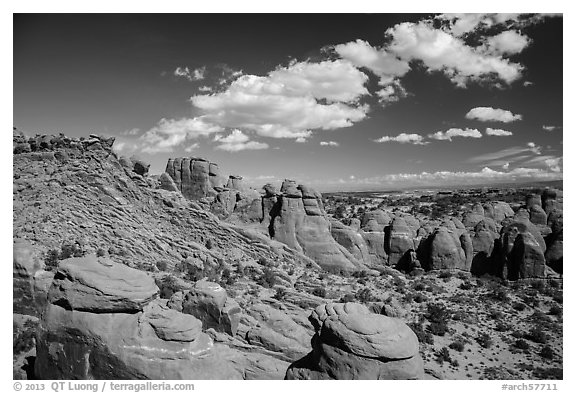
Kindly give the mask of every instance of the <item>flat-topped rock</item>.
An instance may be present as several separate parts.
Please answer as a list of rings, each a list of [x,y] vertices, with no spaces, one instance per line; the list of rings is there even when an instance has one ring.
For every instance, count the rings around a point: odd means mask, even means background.
[[[134,312],[141,311],[143,307],[157,297],[159,290],[152,277],[148,276],[145,272],[114,262],[107,258],[90,255],[84,257],[67,259],[61,262],[59,266],[49,293],[48,298],[51,303],[58,304],[68,309],[94,312],[98,313],[127,312]]]

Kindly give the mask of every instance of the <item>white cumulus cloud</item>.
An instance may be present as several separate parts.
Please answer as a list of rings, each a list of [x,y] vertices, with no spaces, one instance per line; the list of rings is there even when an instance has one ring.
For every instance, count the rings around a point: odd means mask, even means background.
[[[315,129],[331,130],[350,126],[366,117],[369,107],[356,103],[359,97],[368,93],[364,85],[367,80],[367,76],[343,60],[316,63],[293,63],[287,67],[276,69],[266,76],[244,75],[236,79],[222,92],[191,97],[192,104],[203,112],[206,120],[221,127],[234,128],[253,131],[261,136],[277,138],[308,138]]]
[[[402,23],[388,29],[386,33],[392,40],[386,50],[406,61],[421,61],[428,71],[441,71],[454,83],[460,87],[465,87],[470,81],[491,81],[496,76],[501,80],[509,84],[520,78],[523,69],[521,65],[510,61],[499,54],[490,53],[484,46],[473,47],[468,45],[461,39],[443,30],[434,28],[431,23],[423,21],[418,23]]]
[[[228,135],[224,137],[217,135],[213,140],[221,143],[215,148],[222,150],[230,152],[236,152],[244,150],[257,150],[266,149],[269,147],[268,144],[255,141],[250,141],[250,138],[240,130],[235,129]]]
[[[510,111],[497,108],[487,107],[475,107],[468,112],[465,116],[468,119],[473,119],[485,122],[489,121],[502,122],[507,123],[522,119],[522,114],[514,114]]]
[[[424,142],[424,137],[418,134],[412,134],[402,133],[394,137],[384,136],[375,140],[375,142],[380,143],[390,142],[407,143],[422,145],[429,143],[430,142]]]
[[[182,77],[190,81],[196,81],[203,80],[205,77],[206,66],[194,69],[190,69],[187,67],[177,67],[172,74],[178,77]]]
[[[510,136],[514,134],[512,132],[500,129],[486,128],[486,133],[487,135],[496,136]]]
[[[468,128],[464,129],[456,128],[451,128],[445,132],[439,131],[433,134],[429,134],[428,137],[432,139],[441,140],[445,140],[452,141],[453,137],[478,138],[482,138],[482,134],[476,129],[472,129]]]
[[[321,141],[320,144],[322,146],[332,146],[334,147],[339,146],[339,143],[334,141]]]
[[[176,146],[183,144],[186,140],[194,139],[207,136],[211,134],[223,131],[222,127],[208,123],[201,117],[193,118],[171,119],[164,118],[159,121],[156,126],[144,133],[140,138],[142,145],[142,152],[152,154],[162,152],[172,152]]]
[[[517,31],[511,30],[504,31],[495,36],[488,37],[485,41],[484,44],[487,53],[499,55],[503,54],[508,55],[518,54],[524,50],[531,42],[529,38]]]

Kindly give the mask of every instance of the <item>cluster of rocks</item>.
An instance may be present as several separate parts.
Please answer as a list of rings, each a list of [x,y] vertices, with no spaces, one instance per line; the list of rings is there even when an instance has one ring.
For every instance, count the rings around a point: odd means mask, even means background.
[[[286,373],[286,379],[322,380],[329,379],[366,379],[373,380],[422,379],[424,375],[423,362],[419,353],[419,342],[413,331],[402,320],[372,313],[363,305],[355,303],[324,304],[316,308],[309,318],[315,329],[315,334],[312,340],[313,349],[307,356],[292,364]]]
[[[525,207],[515,212],[507,203],[498,201],[475,205],[460,218],[448,216],[441,220],[431,220],[427,217],[416,217],[404,212],[387,212],[379,209],[366,212],[361,221],[353,219],[349,226],[329,218],[324,210],[321,193],[287,178],[278,191],[272,184],[266,184],[261,191],[243,187],[240,177],[231,176],[225,188],[216,165],[201,159],[169,159],[166,172],[161,177],[162,188],[181,192],[187,198],[196,200],[210,197],[210,210],[222,219],[240,224],[255,223],[272,238],[309,257],[327,271],[338,272],[377,267],[384,265],[396,267],[406,271],[417,269],[431,270],[454,269],[481,274],[488,273],[511,278],[546,277],[551,271],[545,268],[546,263],[561,273],[562,249],[561,218],[562,204],[557,201],[557,191],[546,189],[542,195],[528,195]],[[525,264],[538,266],[534,268],[519,268]],[[557,223],[556,230],[552,231],[553,222]],[[533,247],[535,240],[539,247]]]
[[[210,199],[210,210],[222,219],[242,224],[255,223],[272,238],[309,257],[324,269],[335,272],[357,270],[361,263],[345,248],[335,241],[331,233],[331,224],[323,207],[321,194],[311,188],[288,179],[283,182],[279,191],[272,184],[266,184],[261,191],[245,187],[240,176],[230,176],[225,187],[216,164],[197,158],[177,158],[169,159],[165,173],[160,176],[160,188],[171,191],[179,191],[188,199],[195,200]]]
[[[68,137],[61,133],[58,135],[36,135],[32,137],[26,137],[23,133],[13,130],[13,154],[32,153],[36,153],[49,152],[61,149],[67,149],[69,154],[81,155],[84,151],[99,150],[111,151],[115,138],[111,137],[107,138],[96,134],[90,134],[88,138],[81,137],[75,138]]]
[[[28,300],[35,307],[15,310],[36,315],[40,318],[36,339],[34,377],[44,379],[281,379],[285,378],[410,379],[420,378],[424,374],[418,352],[418,341],[410,329],[400,320],[370,313],[366,307],[351,303],[319,306],[312,314],[309,325],[298,322],[279,309],[255,300],[241,308],[220,285],[203,280],[197,282],[188,289],[176,292],[168,299],[159,299],[159,289],[150,274],[95,255],[66,259],[60,263],[57,271],[41,281],[49,285],[27,288],[36,282],[41,266],[28,245],[18,241],[14,246],[14,274],[20,280],[14,291],[15,300]]]
[[[426,217],[416,218],[406,213],[398,212],[390,213],[379,209],[366,212],[361,221],[353,219],[349,226],[333,222],[332,233],[335,239],[366,266],[376,267],[383,264],[409,271],[420,268],[427,270],[456,269],[481,275],[487,273],[509,279],[530,278],[543,278],[562,272],[562,204],[556,199],[557,191],[546,190],[540,195],[528,195],[526,205],[515,212],[507,203],[498,201],[475,205],[459,219],[455,217],[445,217],[441,220],[431,220]]]

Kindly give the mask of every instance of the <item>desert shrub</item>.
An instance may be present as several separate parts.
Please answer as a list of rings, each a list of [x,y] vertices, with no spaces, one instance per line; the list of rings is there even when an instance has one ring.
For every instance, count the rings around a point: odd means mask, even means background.
[[[544,332],[540,326],[533,326],[529,332],[525,334],[525,338],[530,340],[534,342],[543,344],[547,342],[548,338],[547,334]]]
[[[552,360],[554,358],[555,354],[554,350],[548,345],[547,345],[543,347],[539,353],[540,356],[546,359]]]
[[[532,295],[524,295],[522,299],[525,304],[531,307],[535,308],[539,306],[540,305],[540,301],[536,296]]]
[[[62,245],[59,259],[63,260],[72,257],[81,257],[86,253],[83,249],[78,243],[74,242],[74,243],[70,242],[66,242]]]
[[[364,303],[370,302],[376,300],[372,292],[369,288],[364,288],[362,289],[356,293],[356,299],[361,302]]]
[[[59,259],[59,251],[56,249],[51,249],[46,253],[45,260],[45,265],[47,268],[47,270],[52,270],[57,268],[58,267]]]
[[[365,270],[357,270],[359,271],[355,271],[352,273],[352,277],[359,279],[360,278],[365,278],[369,277],[368,272]]]
[[[323,287],[317,287],[313,289],[312,294],[319,297],[324,298],[325,298],[327,293],[325,288]]]
[[[282,301],[286,295],[287,292],[285,288],[283,287],[278,287],[273,297],[274,297],[275,300]]]
[[[443,322],[433,322],[428,325],[427,330],[432,334],[438,336],[443,336],[447,333],[448,329],[448,327],[447,323]]]
[[[521,339],[517,339],[514,343],[514,347],[515,347],[522,350],[527,350],[531,347],[530,346],[525,340]]]
[[[514,330],[511,334],[512,337],[517,339],[525,337],[525,333],[521,331],[517,330]]]
[[[215,263],[189,263],[183,262],[182,267],[185,271],[185,279],[192,281],[198,281],[205,278],[209,281],[214,282],[219,282],[224,263],[221,260],[217,259]]]
[[[473,288],[474,286],[471,282],[467,281],[461,283],[459,287],[460,289],[465,290],[469,290]]]
[[[453,313],[451,318],[455,321],[466,321],[468,320],[470,315],[465,311],[460,310]]]
[[[546,380],[562,380],[563,378],[563,369],[561,368],[556,367],[552,367],[550,368],[537,368],[533,370],[533,374],[535,378]]]
[[[160,298],[165,299],[169,299],[173,294],[181,289],[177,284],[176,279],[170,275],[166,275],[160,279],[156,279],[156,284],[160,290]]]
[[[448,348],[444,347],[443,346],[440,350],[435,353],[436,357],[436,361],[441,364],[445,362],[451,362],[452,360]]]
[[[97,257],[104,257],[106,254],[106,250],[102,249],[103,248],[98,248],[96,253]]]
[[[493,343],[492,339],[489,334],[485,333],[481,333],[476,337],[476,341],[480,344],[481,347],[485,348],[489,348],[491,347]]]
[[[427,305],[427,311],[425,315],[426,319],[427,319],[431,322],[443,323],[447,323],[450,317],[450,314],[446,307],[440,304],[431,303]]]
[[[161,271],[166,271],[168,266],[166,261],[161,260],[156,263],[156,267]]]
[[[557,305],[552,305],[549,311],[549,314],[552,315],[561,315],[562,313],[562,308]]]
[[[465,344],[465,343],[459,340],[452,342],[448,347],[459,352],[461,352],[464,350]]]
[[[342,296],[340,300],[338,301],[342,303],[353,302],[355,301],[355,299],[354,295],[350,294],[351,293],[347,293],[343,296]]]
[[[230,286],[234,284],[235,284],[236,280],[235,276],[232,273],[231,269],[227,268],[226,267],[223,271],[222,269],[221,278],[221,284],[224,286]]]
[[[45,264],[48,270],[53,270],[57,268],[60,260],[68,259],[72,257],[81,257],[86,254],[85,250],[76,242],[64,242],[59,251],[57,248],[51,249],[46,253],[45,258]]]
[[[276,281],[276,278],[273,270],[267,267],[263,270],[263,271],[262,275],[257,279],[257,283],[262,286],[266,288],[272,288]]]
[[[426,296],[422,294],[418,293],[414,295],[413,300],[414,302],[418,303],[422,303],[428,300]]]
[[[494,289],[490,295],[493,299],[503,302],[507,302],[509,299],[509,295],[506,289],[501,287],[499,287]]]
[[[35,337],[36,323],[31,320],[27,320],[23,326],[23,330],[18,333],[13,339],[13,355],[17,355],[21,353],[27,352],[33,348],[35,344]],[[16,324],[14,324],[14,331],[18,330]]]
[[[511,326],[511,325],[501,321],[499,321],[498,323],[497,321],[496,328],[495,326],[496,331],[503,332],[510,330]]]
[[[428,332],[423,329],[423,327],[422,323],[413,322],[408,324],[408,325],[416,335],[420,343],[426,343],[432,345],[434,344],[434,339],[431,333]]]

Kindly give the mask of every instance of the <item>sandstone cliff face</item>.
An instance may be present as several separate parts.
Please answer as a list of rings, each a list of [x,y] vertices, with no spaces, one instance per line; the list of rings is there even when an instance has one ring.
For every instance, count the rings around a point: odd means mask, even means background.
[[[284,180],[277,201],[269,213],[271,221],[269,227],[271,237],[287,245],[292,248],[302,252],[313,260],[324,269],[333,272],[356,270],[361,265],[347,250],[335,241],[331,234],[329,221],[324,212],[320,194],[304,186],[297,186],[293,180]]]
[[[546,261],[544,255],[546,248],[543,238],[533,224],[527,220],[520,220],[512,223],[503,229],[500,240],[501,246],[499,256],[503,271],[503,277],[512,280],[527,278],[546,278]]]
[[[197,200],[209,196],[214,196],[217,189],[223,187],[223,182],[217,164],[209,162],[202,158],[189,157],[187,158],[181,158],[169,159],[165,171],[174,181],[178,190],[188,199]]]

